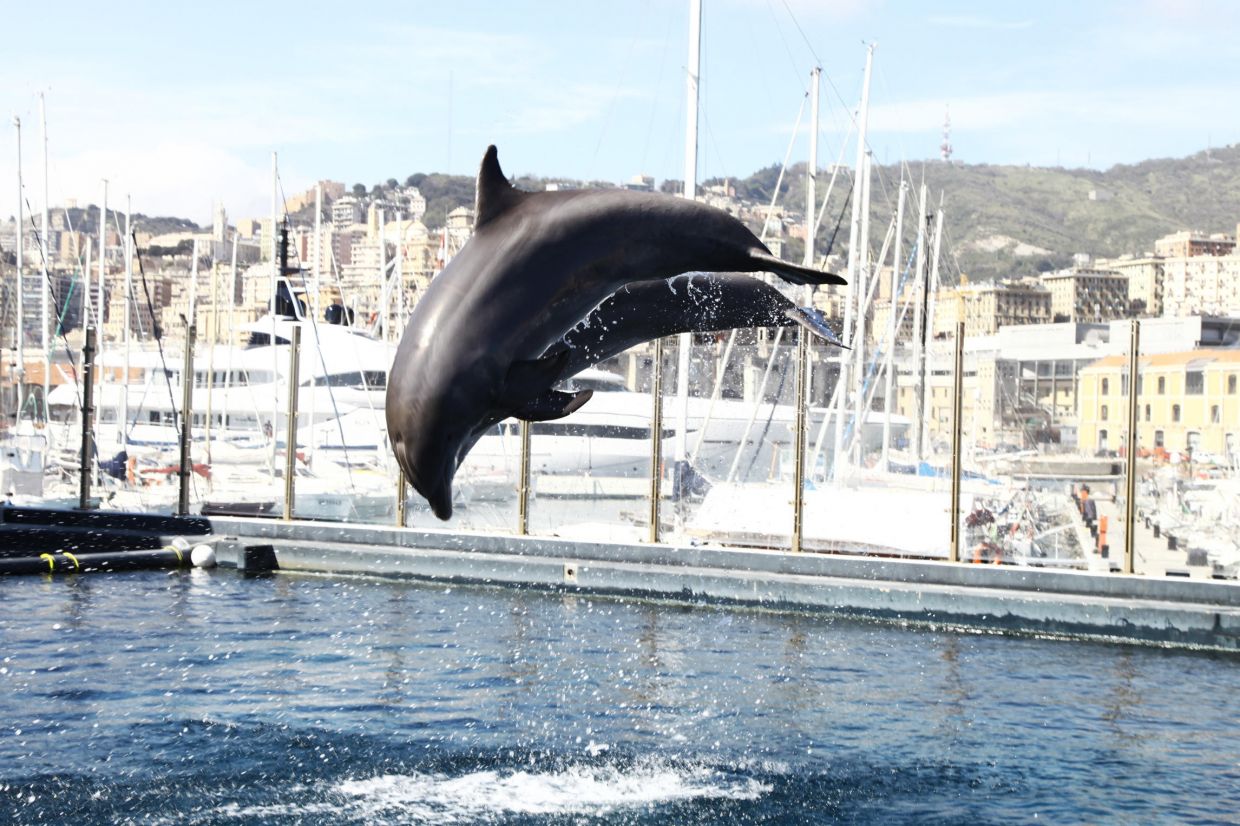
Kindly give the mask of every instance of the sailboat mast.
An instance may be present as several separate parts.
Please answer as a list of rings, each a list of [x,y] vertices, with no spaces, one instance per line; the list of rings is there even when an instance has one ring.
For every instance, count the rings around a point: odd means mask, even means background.
[[[895,366],[895,354],[898,332],[899,287],[902,264],[902,239],[904,212],[908,187],[907,182],[902,179],[899,186],[892,267],[885,367],[884,408],[881,462],[881,468],[885,473],[890,469],[890,453],[891,419],[893,404],[893,390]]]
[[[313,286],[313,296],[310,303],[314,319],[320,318],[320,288],[322,249],[322,182],[316,184],[316,200],[314,233]]]
[[[793,552],[802,550],[803,529],[807,399],[810,385],[809,341],[805,330],[800,330],[797,337],[795,385],[795,405],[793,497],[793,526],[791,545]],[[816,182],[819,117],[819,83],[821,68],[816,66],[811,74],[811,123],[810,146],[806,172],[806,231],[804,265],[812,268],[814,260],[814,224],[816,201]],[[812,304],[813,286],[806,285],[803,291],[806,307]]]
[[[397,298],[397,331],[403,331],[406,319],[403,268],[405,224],[402,211],[398,209],[396,213],[397,235],[396,255],[395,262]]]
[[[206,374],[206,403],[204,437],[206,462],[210,464],[212,460],[213,399],[215,371],[215,355],[219,338],[219,263],[215,253],[218,248],[217,243],[223,241],[223,231],[218,238],[213,239],[210,271],[210,292],[211,324],[208,334],[208,362]]]
[[[818,165],[818,140],[821,67],[815,67],[811,73],[811,132],[806,177],[806,212],[805,217],[806,227],[805,248],[803,264],[808,267],[814,266],[815,250],[815,217],[817,205],[816,188],[816,180]],[[806,285],[807,300],[812,294],[812,286]]]
[[[269,456],[271,474],[274,478],[276,455],[276,428],[278,424],[279,395],[277,388],[279,375],[276,342],[277,327],[276,322],[276,297],[278,280],[283,274],[278,272],[279,263],[277,223],[278,211],[278,169],[277,152],[272,152],[271,253],[270,301],[269,316],[271,325],[270,346],[272,357],[272,409],[270,425],[271,450]]]
[[[848,255],[849,288],[845,305],[843,339],[856,347],[853,331],[853,319],[854,305],[864,293],[859,284],[860,266],[859,247],[866,242],[860,238],[863,184],[865,167],[869,92],[874,48],[874,44],[868,44],[861,102],[858,117],[858,134],[854,189],[852,200]],[[851,386],[850,371],[850,355],[841,353],[839,379],[841,391],[836,394],[835,423],[832,464],[834,481],[842,478],[843,466],[843,413],[847,406],[847,389]]]
[[[936,213],[934,233],[930,248],[929,275],[926,312],[926,335],[928,343],[934,341],[934,322],[936,309],[939,274],[939,263],[943,222],[942,196],[941,194],[939,208]],[[933,393],[923,393],[923,409],[919,412],[927,437],[929,432],[933,402]],[[931,347],[927,344],[926,357],[928,362],[931,358]],[[933,375],[928,368],[926,373]]]
[[[380,309],[381,339],[385,342],[389,342],[390,324],[389,319],[391,298],[390,293],[390,281],[386,269],[385,210],[381,208],[377,209],[378,232],[379,266],[378,272],[381,301]]]
[[[192,242],[192,257],[189,290],[189,311],[188,316],[190,324],[196,324],[196,311],[198,284],[199,249],[199,242],[198,238],[194,238]]]
[[[865,396],[867,320],[868,299],[873,286],[870,282],[869,233],[870,201],[872,173],[872,152],[867,150],[865,155],[862,200],[860,247],[858,251],[858,288],[853,351],[854,366],[852,370],[854,410],[850,461],[856,466],[860,465],[861,437],[867,412]]]
[[[91,324],[91,291],[93,283],[92,267],[93,257],[93,240],[87,236],[83,271],[85,275],[82,293],[82,302],[81,313],[83,329]]]
[[[910,419],[913,430],[912,437],[912,453],[914,462],[920,462],[923,456],[922,445],[923,440],[921,412],[924,406],[925,384],[925,313],[924,309],[926,297],[925,270],[926,264],[927,188],[924,183],[920,187],[916,257],[914,331],[912,357],[912,369],[914,377],[914,396]]]
[[[15,336],[17,394],[17,410],[19,418],[23,402],[23,387],[25,378],[24,337],[24,304],[23,261],[24,219],[23,210],[22,171],[21,144],[21,122],[19,117],[14,116],[13,121],[16,132],[17,164],[17,219],[15,240],[16,268],[16,313]]]
[[[41,287],[41,342],[43,353],[43,414],[46,421],[48,410],[46,401],[50,388],[50,352],[49,329],[49,306],[51,302],[48,269],[50,249],[49,238],[48,144],[44,96],[40,92],[40,110],[43,151],[43,199],[41,248],[42,246]]]
[[[103,196],[99,219],[98,282],[96,286],[95,316],[97,344],[96,364],[101,365],[98,373],[101,398],[104,384],[106,383],[108,375],[106,370],[102,369],[103,346],[106,338],[104,334],[106,258],[107,260],[106,230],[108,195],[108,180],[103,178]],[[96,403],[94,407],[95,413],[94,432],[99,434],[104,404]]]
[[[686,77],[686,124],[684,197],[691,200],[696,198],[697,176],[698,123],[701,24],[702,0],[690,0],[689,27],[689,48]],[[693,336],[689,333],[682,333],[679,337],[679,347],[677,377],[678,424],[674,455],[678,473],[684,473],[687,454],[688,405],[690,353]]]
[[[126,204],[125,236],[123,243],[125,266],[123,317],[123,372],[121,380],[121,413],[118,418],[119,432],[118,442],[122,451],[127,451],[127,436],[129,413],[129,399],[131,340],[131,320],[133,293],[133,283],[132,274],[133,254],[131,224],[131,198],[127,195]]]
[[[108,180],[103,178],[103,198],[100,213],[99,239],[98,250],[99,262],[97,292],[95,312],[97,326],[99,330],[99,344],[102,345],[103,337],[103,327],[106,261],[106,230],[108,191]]]

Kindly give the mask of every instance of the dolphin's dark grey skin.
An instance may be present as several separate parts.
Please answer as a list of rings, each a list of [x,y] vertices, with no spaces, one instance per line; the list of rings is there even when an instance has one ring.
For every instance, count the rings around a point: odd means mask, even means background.
[[[405,476],[441,520],[452,513],[451,477],[481,428],[494,424],[546,393],[561,377],[570,360],[571,350],[551,347],[606,298],[627,283],[668,278],[689,271],[771,271],[796,284],[844,283],[839,276],[779,261],[745,226],[724,212],[687,199],[621,190],[587,190],[529,193],[512,188],[500,169],[494,145],[487,148],[477,180],[475,234],[431,285],[415,307],[400,342],[387,386],[386,416],[394,452]]]
[[[753,277],[738,273],[692,273],[665,280],[633,282],[618,289],[550,348],[553,353],[566,348],[570,354],[560,377],[560,382],[637,344],[657,338],[687,332],[700,333],[725,331],[741,327],[778,327],[798,325],[831,344],[844,346],[827,324],[822,313],[814,308],[798,307],[774,287]],[[519,420],[542,421],[566,417],[592,397],[592,390],[573,392],[551,389],[510,414]],[[463,445],[462,458],[493,424],[488,422],[476,429]]]
[[[662,281],[634,282],[620,288],[568,332],[561,341],[571,351],[562,378],[566,378],[640,343],[684,332],[707,333],[746,327],[770,327],[800,325],[816,336],[836,345],[841,343],[818,310],[798,307],[774,287],[753,277],[738,273],[693,273]]]

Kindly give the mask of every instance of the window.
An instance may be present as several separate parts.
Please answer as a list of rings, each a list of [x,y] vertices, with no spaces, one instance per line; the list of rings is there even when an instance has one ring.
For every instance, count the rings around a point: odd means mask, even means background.
[[[1219,405],[1212,405],[1211,408],[1210,419],[1212,424],[1217,424],[1221,423],[1221,413]]]
[[[1098,450],[1103,451],[1108,450],[1108,432],[1105,428],[1098,431]]]
[[[1204,373],[1200,369],[1186,372],[1186,383],[1185,392],[1189,395],[1202,395],[1204,392]]]
[[[1178,404],[1172,404],[1172,422],[1181,422],[1181,406]]]
[[[1138,395],[1144,394],[1144,376],[1139,374],[1138,379]]]
[[[1145,421],[1147,422],[1151,421],[1151,404],[1146,404],[1144,409],[1144,413]]]
[[[1101,405],[1101,412],[1100,416],[1101,420],[1105,421],[1109,419],[1109,410],[1107,405]]]
[[[1237,376],[1233,374],[1228,376],[1227,381],[1227,394],[1237,394]]]
[[[1159,376],[1157,386],[1157,393],[1161,395],[1165,394],[1166,390],[1166,378],[1163,376]]]
[[[1156,430],[1154,433],[1154,442],[1156,447],[1165,447],[1164,430]]]
[[[1122,396],[1127,396],[1129,393],[1129,376],[1126,374],[1121,374],[1121,388],[1120,392]]]
[[[1101,379],[1101,389],[1100,391],[1101,395],[1109,395],[1109,379],[1105,377]],[[1105,418],[1105,415],[1102,417]]]

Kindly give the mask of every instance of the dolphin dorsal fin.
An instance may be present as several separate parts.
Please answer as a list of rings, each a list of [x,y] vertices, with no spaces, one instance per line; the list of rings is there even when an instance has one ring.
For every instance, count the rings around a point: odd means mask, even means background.
[[[498,159],[497,147],[489,145],[481,163],[477,179],[474,229],[476,230],[506,210],[523,194],[511,185],[501,169]]]

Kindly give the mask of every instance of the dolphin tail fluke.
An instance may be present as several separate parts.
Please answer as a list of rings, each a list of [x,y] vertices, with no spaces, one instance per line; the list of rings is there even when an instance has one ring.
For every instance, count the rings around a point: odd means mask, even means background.
[[[587,402],[592,397],[593,391],[588,389],[574,393],[552,390],[534,399],[512,414],[517,419],[532,422],[555,420],[568,416]]]
[[[797,324],[830,344],[846,349],[851,349],[841,341],[827,323],[825,317],[821,311],[811,307],[792,307],[785,310],[785,315]]]
[[[754,249],[750,256],[751,260],[759,265],[756,269],[771,271],[790,283],[801,285],[846,284],[847,280],[836,274],[799,265],[779,259],[769,253]]]

